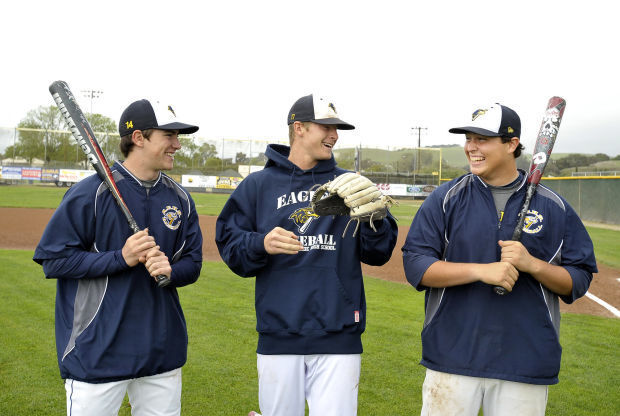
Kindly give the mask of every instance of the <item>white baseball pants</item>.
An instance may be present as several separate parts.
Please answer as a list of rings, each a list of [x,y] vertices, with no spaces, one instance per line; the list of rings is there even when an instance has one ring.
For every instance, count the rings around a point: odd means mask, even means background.
[[[511,416],[515,415],[544,416],[547,400],[548,386],[528,384],[495,379],[464,376],[439,372],[427,369],[425,380],[423,384],[423,404],[421,416],[432,416],[436,415],[447,416],[453,415],[464,416],[478,416],[481,406],[485,416]]]
[[[156,375],[114,382],[96,384],[67,379],[65,384],[67,403],[67,416],[117,416],[126,393],[128,394],[133,416],[147,415],[152,416],[178,416],[181,412],[182,373],[180,368],[168,372]]]
[[[257,363],[259,382],[259,403],[262,416],[303,416],[305,412],[305,403],[307,399],[310,416],[355,416],[357,412],[357,402],[361,363],[361,354],[344,355],[334,354],[306,355],[265,355],[257,354]]]

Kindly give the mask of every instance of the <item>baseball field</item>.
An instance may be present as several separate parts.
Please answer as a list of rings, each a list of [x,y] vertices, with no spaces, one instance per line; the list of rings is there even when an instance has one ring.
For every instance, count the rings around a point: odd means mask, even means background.
[[[0,282],[0,341],[0,415],[41,415],[65,413],[64,388],[57,369],[54,336],[54,310],[55,282],[44,278],[41,268],[31,260],[34,248],[46,224],[65,191],[57,188],[32,186],[1,186],[0,191],[0,214],[3,218],[0,233],[0,269],[4,272]],[[198,283],[179,290],[188,324],[189,338],[188,360],[183,370],[183,415],[246,415],[249,410],[258,410],[255,353],[256,342],[253,279],[244,279],[235,275],[221,262],[213,241],[215,217],[226,200],[226,195],[194,194],[204,237],[203,253],[205,262]],[[423,321],[424,296],[405,283],[400,249],[419,202],[402,200],[392,211],[399,220],[399,240],[392,259],[385,267],[364,267],[368,307],[367,330],[363,337],[364,349],[359,396],[359,415],[419,415],[424,368],[418,365],[421,355],[420,333]],[[616,415],[620,406],[620,396],[616,393],[620,380],[617,350],[620,338],[620,321],[612,312],[588,296],[570,305],[563,305],[561,336],[563,353],[559,384],[550,387],[547,415]],[[618,310],[620,302],[620,231],[591,225],[587,227],[593,239],[600,271],[594,278],[590,293]],[[119,414],[130,415],[129,405],[125,402]]]

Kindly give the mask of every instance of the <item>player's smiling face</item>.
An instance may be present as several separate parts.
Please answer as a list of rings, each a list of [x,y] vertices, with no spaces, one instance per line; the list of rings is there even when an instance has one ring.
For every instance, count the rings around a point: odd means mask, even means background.
[[[307,124],[307,130],[303,129],[303,136],[296,139],[295,147],[298,145],[304,149],[305,157],[312,165],[316,165],[318,161],[331,159],[332,155],[332,151],[338,139],[338,132],[336,126],[330,125],[324,125],[311,122]]]
[[[148,140],[145,140],[146,157],[145,162],[153,171],[166,170],[170,170],[173,168],[175,152],[181,148],[177,130],[169,131],[155,129],[152,133]]]
[[[507,143],[503,143],[501,137],[489,137],[467,132],[464,148],[465,153],[468,160],[471,172],[483,179],[486,183],[496,186],[502,186],[507,184],[514,180],[516,165],[513,154],[515,148],[518,143],[518,139],[514,139]]]
[[[338,139],[338,132],[336,126],[330,125],[323,125],[311,122],[294,122],[293,127],[295,132],[295,136],[292,142],[288,159],[300,168],[306,170],[313,168],[319,161],[332,159],[332,150]]]

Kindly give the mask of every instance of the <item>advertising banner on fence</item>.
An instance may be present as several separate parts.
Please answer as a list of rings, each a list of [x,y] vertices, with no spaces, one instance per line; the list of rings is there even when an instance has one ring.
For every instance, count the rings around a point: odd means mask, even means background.
[[[58,180],[61,182],[78,182],[83,179],[87,177],[96,173],[94,170],[86,170],[64,169],[59,169],[59,176]]]
[[[31,167],[23,167],[21,172],[22,178],[22,179],[27,180],[41,180],[41,168]]]
[[[397,196],[407,196],[407,187],[410,185],[402,184],[377,183],[376,185],[379,190],[381,190],[384,195]]]
[[[407,188],[407,195],[409,195],[415,197],[423,197],[425,198],[429,196],[437,187],[437,185],[408,185]]]
[[[399,184],[379,183],[375,185],[377,185],[378,189],[382,191],[383,194],[393,196],[411,197],[415,197],[426,198],[438,186],[434,185],[421,185]]]
[[[181,180],[181,185],[185,187],[211,188],[215,188],[217,183],[216,176],[194,175],[182,175]]]
[[[219,176],[190,175],[185,174],[181,176],[181,185],[190,188],[208,188],[231,189],[236,189],[239,184],[243,179],[239,177]],[[377,183],[377,187],[383,194],[398,197],[414,197],[425,198],[438,186],[434,185],[419,185],[401,184]]]
[[[2,179],[14,179],[19,180],[23,179],[21,174],[22,168],[20,167],[2,166]]]
[[[59,175],[59,169],[51,168],[42,168],[41,171],[41,180],[44,181],[50,182],[54,182],[58,181]]]
[[[232,177],[218,176],[216,180],[217,180],[216,184],[216,188],[225,189],[235,189],[242,180],[242,178],[238,177]]]

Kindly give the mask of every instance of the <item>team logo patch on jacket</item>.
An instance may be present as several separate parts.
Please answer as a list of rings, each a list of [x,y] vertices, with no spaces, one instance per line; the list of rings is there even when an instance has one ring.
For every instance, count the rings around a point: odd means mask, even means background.
[[[306,232],[310,224],[314,219],[320,217],[314,213],[312,209],[308,207],[303,208],[299,208],[292,213],[289,217],[296,225],[300,233],[303,234]]]
[[[180,209],[175,206],[171,206],[167,205],[162,211],[163,216],[162,219],[164,223],[169,229],[173,230],[177,230],[181,223],[181,219],[182,213]]]
[[[529,234],[536,234],[542,229],[543,225],[543,216],[535,210],[528,210],[525,219],[523,227],[523,231]]]

